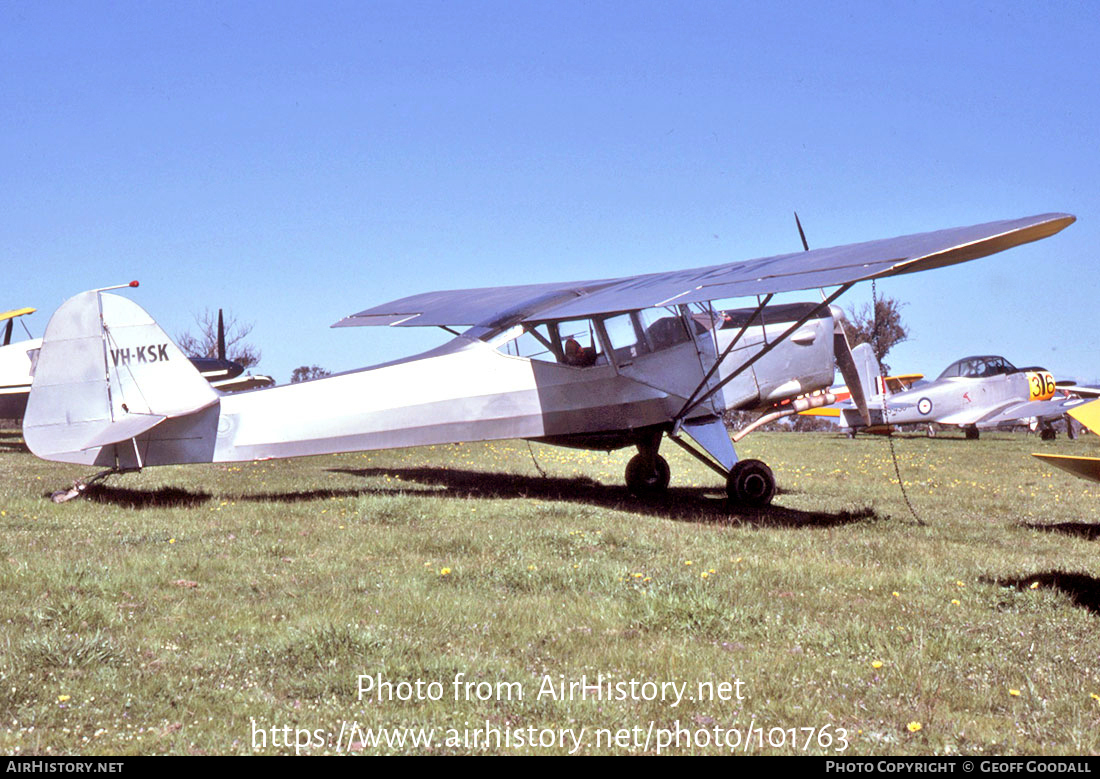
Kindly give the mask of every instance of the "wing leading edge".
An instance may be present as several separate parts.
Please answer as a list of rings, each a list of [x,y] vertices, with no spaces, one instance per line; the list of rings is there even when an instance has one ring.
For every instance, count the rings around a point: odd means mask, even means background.
[[[1074,215],[1052,213],[956,228],[700,268],[602,280],[499,287],[423,293],[370,308],[339,321],[333,327],[381,325],[398,326],[472,326],[510,318],[517,321],[565,319],[677,304],[819,288],[927,270],[972,260],[1054,235],[1075,221]]]

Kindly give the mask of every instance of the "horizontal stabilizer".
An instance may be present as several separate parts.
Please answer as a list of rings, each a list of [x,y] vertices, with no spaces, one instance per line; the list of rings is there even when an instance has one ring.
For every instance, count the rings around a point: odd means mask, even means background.
[[[142,415],[134,414],[119,421],[104,423],[94,435],[81,446],[82,451],[103,446],[134,438],[151,429],[168,417],[153,415]]]

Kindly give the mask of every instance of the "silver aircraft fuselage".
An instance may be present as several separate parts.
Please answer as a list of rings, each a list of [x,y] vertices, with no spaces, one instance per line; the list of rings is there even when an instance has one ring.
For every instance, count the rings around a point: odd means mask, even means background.
[[[49,451],[41,451],[51,437],[32,420],[24,435],[37,455],[65,461],[126,468],[177,463],[249,460],[496,439],[525,438],[584,448],[611,449],[635,444],[637,429],[669,426],[714,362],[714,355],[727,348],[741,328],[712,326],[663,349],[640,346],[618,351],[607,339],[601,320],[594,317],[600,354],[595,364],[580,367],[508,353],[508,345],[525,333],[523,326],[498,329],[475,328],[426,353],[387,364],[305,382],[215,397],[213,402],[194,412],[169,418],[126,441],[96,445],[95,425],[89,425],[85,442],[68,437]],[[827,308],[726,385],[693,415],[715,420],[727,409],[753,409],[829,386],[833,379],[833,317]],[[173,381],[173,373],[184,371],[170,341],[162,351],[151,318],[126,343],[128,328],[116,324],[106,357],[110,378],[106,400],[83,411],[87,421],[123,417],[124,396],[154,395],[156,385]],[[727,377],[767,339],[773,340],[794,321],[772,321],[747,328],[709,384]],[[113,317],[137,321],[149,316],[127,298],[101,295]],[[159,359],[137,359],[138,344],[157,344]],[[690,323],[687,307],[664,317]],[[136,410],[131,399],[125,413]]]

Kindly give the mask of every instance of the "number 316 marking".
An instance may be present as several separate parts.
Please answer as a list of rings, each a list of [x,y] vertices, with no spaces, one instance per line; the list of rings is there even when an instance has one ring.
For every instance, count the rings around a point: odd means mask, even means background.
[[[1051,398],[1054,394],[1056,387],[1055,381],[1050,373],[1043,373],[1033,372],[1028,374],[1030,389],[1030,400],[1045,400]]]

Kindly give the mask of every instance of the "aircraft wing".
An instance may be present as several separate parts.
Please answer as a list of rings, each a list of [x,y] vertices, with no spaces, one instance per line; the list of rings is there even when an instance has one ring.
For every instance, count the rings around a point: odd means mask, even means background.
[[[1040,420],[1055,419],[1069,412],[1075,407],[1088,402],[1088,400],[1079,398],[1061,398],[1044,401],[1026,401],[1015,403],[991,413],[977,420],[976,425],[980,428],[993,428],[1003,424],[1018,422],[1025,419],[1036,418]]]
[[[603,280],[499,287],[424,293],[370,308],[339,321],[334,327],[369,325],[410,326],[487,324],[506,321],[537,321],[574,318],[660,306],[811,289],[921,271],[972,260],[1053,235],[1076,220],[1073,215],[1053,213],[867,242],[706,267]]]
[[[1095,398],[1100,397],[1100,388],[1081,385],[1071,382],[1058,382],[1057,385],[1058,390],[1075,394],[1084,397],[1088,397]]]
[[[924,378],[923,374],[915,373],[911,374],[902,374],[895,376],[884,377],[883,381],[890,393],[898,393],[909,389],[917,382]]]
[[[24,308],[16,309],[0,313],[0,322],[36,312],[35,308],[26,307]]]
[[[1033,456],[1061,469],[1085,479],[1100,482],[1100,458],[1080,456],[1057,455],[1033,453]],[[1100,401],[1094,400],[1078,406],[1068,413],[1092,431],[1100,435]]]

